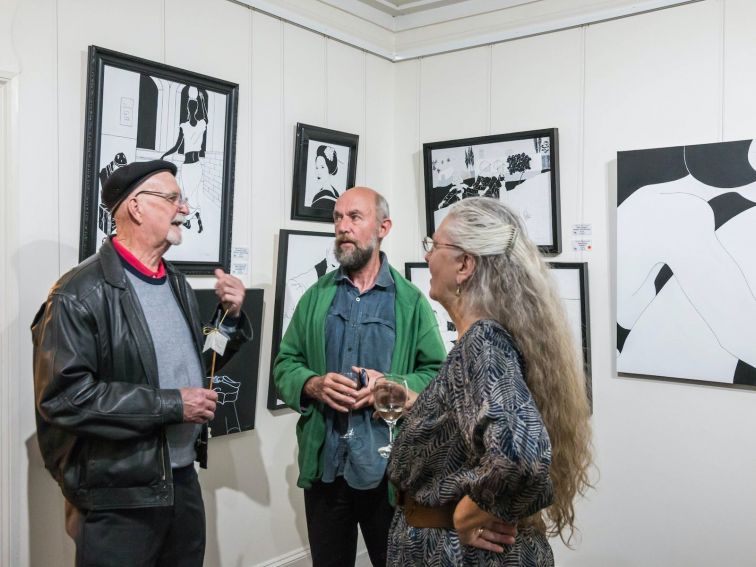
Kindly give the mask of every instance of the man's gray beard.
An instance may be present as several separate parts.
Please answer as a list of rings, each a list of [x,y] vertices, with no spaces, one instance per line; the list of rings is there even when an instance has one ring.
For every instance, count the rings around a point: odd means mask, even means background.
[[[183,234],[181,224],[180,224],[174,228],[178,229],[176,234],[172,231],[173,225],[171,225],[166,236],[166,239],[171,245],[176,246],[181,244],[183,239]],[[173,222],[177,222],[183,223],[186,219],[185,215],[180,214],[175,217]]]
[[[360,248],[357,244],[353,243],[354,248],[350,250],[342,250],[337,239],[334,248],[334,253],[341,266],[345,271],[350,272],[357,271],[366,266],[373,254],[377,243],[374,239],[366,248]]]

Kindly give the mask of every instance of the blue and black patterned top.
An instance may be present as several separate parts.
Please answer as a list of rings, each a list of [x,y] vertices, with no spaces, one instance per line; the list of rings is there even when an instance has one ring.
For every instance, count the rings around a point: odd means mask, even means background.
[[[548,434],[523,376],[524,362],[510,334],[497,321],[481,320],[472,325],[449,354],[437,377],[420,395],[406,418],[393,448],[388,470],[390,481],[402,491],[409,493],[422,505],[433,507],[456,502],[466,495],[472,498],[481,508],[502,519],[512,522],[531,515],[549,505],[553,496],[549,473],[551,446]],[[389,541],[389,566],[421,565],[425,567],[468,565],[503,566],[552,566],[553,558],[546,536],[533,529],[520,529],[515,544],[499,554],[462,545],[455,530],[411,527],[406,524],[402,508],[398,507],[392,525]]]

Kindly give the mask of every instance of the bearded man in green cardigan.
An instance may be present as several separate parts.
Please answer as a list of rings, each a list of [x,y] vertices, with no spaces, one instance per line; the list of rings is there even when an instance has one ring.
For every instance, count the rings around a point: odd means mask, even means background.
[[[388,531],[393,513],[385,477],[386,460],[376,450],[388,442],[388,431],[384,421],[373,419],[372,384],[386,372],[405,378],[410,390],[420,393],[436,375],[446,354],[432,309],[420,291],[391,266],[379,246],[392,227],[387,201],[372,189],[357,186],[343,193],[334,207],[335,253],[341,267],[321,277],[300,299],[282,342],[273,373],[281,399],[301,416],[296,428],[299,447],[299,486],[303,488],[313,567],[355,565],[358,524],[374,566],[385,566]]]

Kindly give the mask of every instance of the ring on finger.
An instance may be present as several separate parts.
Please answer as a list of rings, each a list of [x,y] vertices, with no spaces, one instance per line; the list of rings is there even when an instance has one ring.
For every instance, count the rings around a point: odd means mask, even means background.
[[[478,528],[476,534],[477,537],[482,538],[483,530],[484,532],[484,526],[483,528],[482,526]]]

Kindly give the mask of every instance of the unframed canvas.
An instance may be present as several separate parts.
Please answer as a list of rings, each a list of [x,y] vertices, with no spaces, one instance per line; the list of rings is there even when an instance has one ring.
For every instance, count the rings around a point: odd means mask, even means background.
[[[756,386],[756,345],[752,331],[756,315],[756,255],[753,250],[756,231],[756,144],[751,140],[618,152],[617,211],[617,370],[621,373],[751,388]]]

